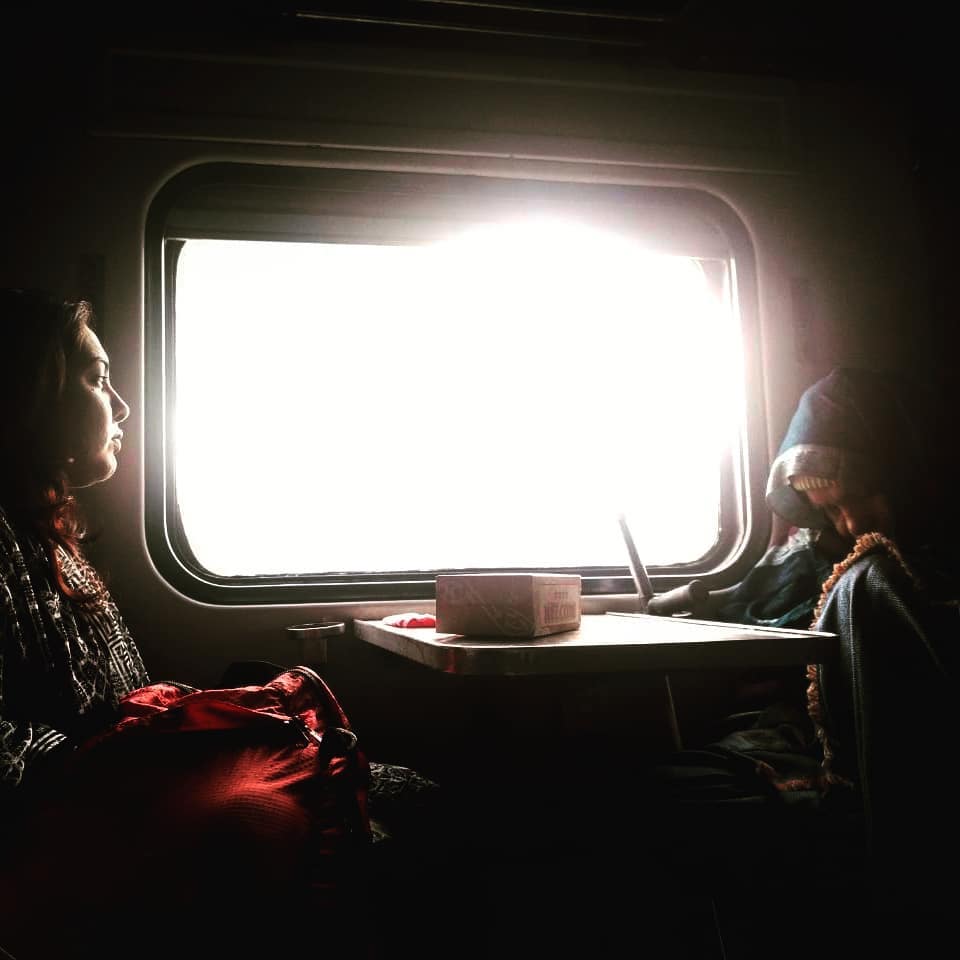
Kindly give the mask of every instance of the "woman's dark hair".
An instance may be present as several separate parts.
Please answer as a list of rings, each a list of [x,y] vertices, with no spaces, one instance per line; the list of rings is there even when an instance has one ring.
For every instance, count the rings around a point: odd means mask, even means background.
[[[66,471],[65,440],[60,429],[69,360],[80,347],[86,330],[93,327],[95,314],[87,301],[69,302],[57,300],[41,292],[5,288],[0,291],[0,464],[0,504],[14,517],[31,528],[46,549],[58,586],[68,597],[85,602],[97,600],[102,589],[98,582],[94,594],[81,594],[66,582],[57,553],[58,545],[77,558],[87,533],[75,499],[69,492]]]

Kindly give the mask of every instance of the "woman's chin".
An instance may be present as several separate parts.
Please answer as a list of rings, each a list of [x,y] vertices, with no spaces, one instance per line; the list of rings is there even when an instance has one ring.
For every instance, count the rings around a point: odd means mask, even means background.
[[[79,470],[76,465],[67,472],[68,485],[75,490],[95,485],[110,479],[117,470],[118,464],[115,456],[111,455],[95,463],[88,464]]]
[[[842,536],[832,528],[824,528],[820,532],[817,542],[817,546],[828,559],[835,561],[842,560],[852,549],[855,541]]]

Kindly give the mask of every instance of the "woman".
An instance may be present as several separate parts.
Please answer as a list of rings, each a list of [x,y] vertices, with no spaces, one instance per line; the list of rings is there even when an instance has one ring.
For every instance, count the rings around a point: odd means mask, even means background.
[[[956,515],[943,462],[954,454],[948,432],[942,449],[934,446],[936,411],[922,386],[903,377],[866,369],[838,368],[805,390],[768,476],[766,504],[789,529],[786,541],[773,547],[737,588],[726,592],[711,615],[720,620],[835,632],[840,637],[840,657],[827,664],[776,677],[780,695],[763,707],[725,718],[725,734],[700,748],[684,751],[657,770],[656,780],[680,820],[673,836],[689,836],[692,860],[708,856],[724,873],[783,894],[782,883],[799,881],[801,892],[858,874],[884,920],[902,913],[905,931],[918,919],[945,915],[927,865],[933,850],[958,852],[951,794],[940,786],[957,742],[958,574],[955,552]],[[765,917],[754,899],[744,922],[761,927]],[[861,891],[852,888],[846,905]]]
[[[929,864],[959,851],[952,797],[943,788],[957,743],[958,615],[957,517],[949,482],[953,432],[935,433],[938,411],[922,384],[872,371],[837,369],[805,392],[771,472],[767,503],[790,523],[820,530],[819,540],[838,561],[819,594],[812,621],[815,628],[837,633],[842,643],[838,660],[808,670],[807,707],[820,746],[821,767],[814,781],[822,794],[835,790],[852,792],[862,813],[866,849],[874,892],[888,915],[904,909],[909,924],[922,917],[945,918],[950,908]]]
[[[231,754],[194,764],[185,749],[177,756],[133,751],[111,766],[111,753],[77,749],[115,726],[122,699],[150,682],[141,655],[107,589],[81,551],[86,532],[72,491],[108,480],[117,470],[129,408],[111,383],[109,359],[95,332],[88,303],[60,303],[36,292],[0,290],[0,737],[0,946],[18,958],[129,953],[125,940],[155,926],[158,933],[176,934],[184,922],[204,921],[219,945],[243,956],[279,935],[270,925],[298,910],[332,902],[307,887],[312,874],[303,854],[313,834],[302,807],[282,795],[260,803],[239,777]],[[376,806],[378,790],[412,817],[434,786],[407,768],[374,764],[370,801]],[[328,947],[339,931],[355,950],[359,941],[342,916],[326,926],[319,914],[314,919]],[[161,940],[142,943],[136,951],[189,954],[190,947]],[[153,779],[165,794],[154,801]]]
[[[882,644],[889,647],[890,668],[900,670],[910,661],[924,681],[919,696],[924,701],[955,668],[953,636],[957,591],[957,566],[953,554],[955,511],[949,506],[938,461],[944,454],[933,447],[931,402],[922,386],[891,373],[839,367],[806,390],[802,397],[770,471],[766,500],[773,513],[791,527],[786,545],[772,549],[717,613],[719,620],[819,629],[840,633],[844,646],[841,663],[810,672],[805,705],[821,742],[824,783],[856,780],[863,789],[870,779],[867,755],[857,756],[852,706],[854,670],[866,655],[872,662]],[[871,698],[889,686],[878,674],[871,679]],[[836,695],[828,701],[831,686]]]
[[[81,552],[85,531],[71,490],[108,480],[116,470],[129,408],[109,381],[109,361],[92,327],[89,304],[57,305],[38,294],[4,290],[0,302],[0,463],[0,577],[2,581],[2,685],[0,695],[0,778],[5,806],[21,798],[19,793],[53,774],[76,744],[111,721],[120,698],[149,681],[142,659],[114,603]]]

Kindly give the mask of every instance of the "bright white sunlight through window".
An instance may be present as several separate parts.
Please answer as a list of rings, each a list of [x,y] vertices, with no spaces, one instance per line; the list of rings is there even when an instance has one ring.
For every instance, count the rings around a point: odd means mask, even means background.
[[[721,458],[738,441],[742,409],[739,328],[729,299],[695,259],[650,254],[630,239],[570,223],[526,223],[474,230],[444,242],[411,246],[191,240],[182,248],[176,279],[176,489],[184,532],[200,565],[223,576],[527,567],[542,569],[626,565],[617,514],[625,511],[645,562],[652,565],[697,560],[718,540]]]

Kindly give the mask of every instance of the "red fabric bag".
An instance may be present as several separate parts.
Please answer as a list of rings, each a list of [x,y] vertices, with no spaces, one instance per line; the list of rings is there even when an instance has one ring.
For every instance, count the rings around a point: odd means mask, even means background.
[[[248,820],[237,825],[254,831],[277,812],[278,802],[295,820],[301,815],[311,821],[302,825],[310,834],[323,833],[321,856],[369,840],[371,832],[367,808],[369,768],[344,711],[325,681],[309,667],[299,666],[283,671],[266,684],[202,690],[161,682],[138,689],[120,701],[121,719],[105,732],[87,741],[79,751],[78,766],[99,770],[118,751],[139,757],[153,753],[171,765],[165,769],[188,777],[177,792],[180,798],[166,810],[174,819],[196,817],[206,804],[228,817],[243,812]]]
[[[106,910],[114,932],[187,927],[218,947],[252,947],[252,938],[270,930],[270,920],[308,910],[311,916],[343,918],[356,907],[357,878],[364,860],[353,855],[371,839],[367,802],[369,766],[340,704],[322,678],[308,667],[294,667],[262,685],[200,690],[169,683],[154,683],[131,693],[121,703],[121,720],[79,747],[63,787],[41,812],[27,846],[29,860],[20,890],[38,899],[21,905],[40,914],[33,935],[47,935],[42,917],[53,901],[61,905],[60,930],[70,938],[102,928]]]

